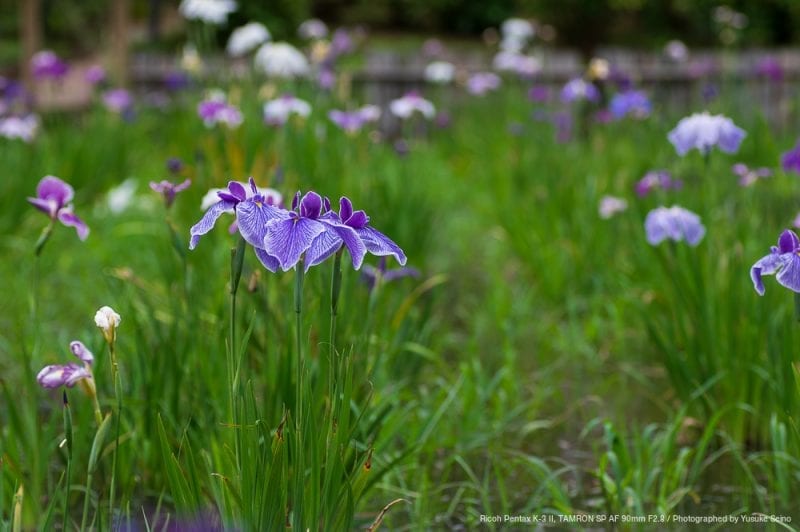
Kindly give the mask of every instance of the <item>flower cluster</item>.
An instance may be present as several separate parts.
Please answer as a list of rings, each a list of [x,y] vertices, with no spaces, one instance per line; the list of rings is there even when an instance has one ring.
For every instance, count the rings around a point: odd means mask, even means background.
[[[669,208],[661,206],[649,212],[645,221],[645,226],[647,241],[652,245],[658,245],[663,241],[669,239],[677,242],[685,240],[690,246],[697,246],[705,235],[705,229],[698,215],[679,206]]]
[[[361,210],[354,210],[351,201],[344,196],[340,200],[338,213],[332,210],[329,200],[312,191],[302,196],[298,191],[289,210],[273,204],[260,193],[252,177],[249,182],[250,193],[242,183],[230,182],[227,189],[218,193],[219,201],[211,206],[201,220],[191,228],[190,249],[194,249],[201,237],[212,229],[217,219],[225,212],[235,212],[238,230],[243,239],[253,247],[258,258],[267,269],[274,272],[279,268],[284,271],[295,268],[302,259],[306,270],[322,262],[343,248],[348,249],[354,269],[359,269],[367,252],[377,256],[394,256],[402,266],[406,261],[405,254],[396,244],[382,233],[370,226],[368,216]]]

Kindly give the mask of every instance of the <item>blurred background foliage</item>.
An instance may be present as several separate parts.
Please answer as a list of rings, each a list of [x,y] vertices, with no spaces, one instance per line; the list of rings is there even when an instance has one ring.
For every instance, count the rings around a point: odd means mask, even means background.
[[[668,39],[679,38],[691,46],[712,46],[720,43],[720,26],[714,19],[714,8],[725,5],[747,16],[747,23],[736,43],[745,46],[783,46],[800,42],[800,0],[725,1],[715,0],[342,0],[277,0],[262,2],[240,0],[238,9],[218,36],[222,43],[232,28],[252,20],[265,22],[276,39],[292,39],[300,22],[311,17],[318,17],[333,25],[363,24],[373,31],[425,32],[456,36],[475,36],[513,16],[529,17],[552,27],[556,45],[568,45],[589,53],[598,45],[619,45],[639,47],[661,47]],[[47,46],[72,55],[80,55],[96,48],[104,36],[102,31],[86,31],[86,28],[103,28],[108,17],[109,0],[40,0]],[[148,28],[149,41],[167,47],[173,43],[162,29],[179,4],[179,0],[130,0],[133,18]],[[0,0],[0,50],[0,62],[16,56],[18,36],[17,14],[22,0]]]

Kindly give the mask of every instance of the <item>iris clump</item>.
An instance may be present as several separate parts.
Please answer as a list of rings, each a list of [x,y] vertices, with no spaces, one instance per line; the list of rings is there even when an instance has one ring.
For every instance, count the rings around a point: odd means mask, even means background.
[[[775,274],[778,283],[796,293],[800,293],[800,240],[795,232],[787,229],[782,232],[776,246],[772,246],[769,254],[761,258],[751,267],[750,274],[756,292],[760,295],[764,295],[765,291],[762,276]]]
[[[685,241],[692,246],[698,245],[704,236],[706,231],[698,215],[679,206],[674,206],[669,208],[661,206],[649,212],[645,221],[645,226],[647,241],[652,245],[657,245],[666,240],[672,240],[677,242]]]
[[[687,154],[692,149],[697,149],[705,156],[715,147],[726,153],[736,153],[742,141],[746,136],[746,132],[734,124],[732,120],[722,115],[711,115],[707,112],[694,114],[679,121],[676,127],[668,134],[668,138],[675,148],[678,154],[682,156]]]

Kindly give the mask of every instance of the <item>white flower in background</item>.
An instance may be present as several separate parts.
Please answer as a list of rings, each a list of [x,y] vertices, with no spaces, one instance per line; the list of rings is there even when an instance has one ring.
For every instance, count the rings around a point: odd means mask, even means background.
[[[308,40],[325,38],[328,34],[328,29],[325,23],[318,19],[315,18],[304,21],[298,28],[298,35],[302,38]]]
[[[416,112],[421,113],[426,119],[432,119],[435,114],[435,107],[431,102],[425,99],[416,91],[411,91],[402,97],[394,100],[390,104],[390,112],[401,119],[408,119]]]
[[[131,178],[124,181],[117,186],[109,190],[107,194],[107,204],[110,211],[115,214],[118,214],[126,210],[132,204],[136,194],[137,182]]]
[[[289,79],[307,75],[309,72],[309,65],[308,61],[301,51],[289,44],[284,42],[278,42],[276,43],[267,43],[261,46],[256,54],[254,59],[255,67],[260,71],[270,77],[287,78]]]
[[[510,18],[503,22],[501,28],[502,40],[501,38],[500,48],[505,51],[518,53],[522,51],[529,41],[535,35],[535,30],[533,26],[529,21],[519,18]]]
[[[687,61],[689,57],[689,49],[681,40],[671,40],[665,45],[664,52],[667,57],[673,62],[680,63]]]
[[[525,77],[533,77],[541,71],[542,67],[541,62],[538,58],[517,52],[505,51],[501,51],[495,55],[493,62],[493,69],[503,72],[512,72]]]
[[[227,44],[227,50],[228,54],[234,57],[240,57],[250,52],[260,45],[268,41],[271,37],[269,31],[263,24],[256,22],[251,22],[234,30],[231,35]]]
[[[106,340],[109,344],[113,344],[115,339],[115,332],[121,321],[120,315],[114,311],[110,306],[102,306],[96,313],[94,318],[97,327],[101,329]]]
[[[288,94],[265,103],[263,110],[264,121],[269,125],[278,126],[285,124],[293,113],[303,117],[307,117],[311,111],[310,103]]]
[[[436,61],[427,65],[424,72],[424,77],[426,81],[438,84],[447,84],[453,81],[455,71],[455,67],[452,63],[444,61]]]
[[[20,139],[26,142],[31,142],[38,131],[39,121],[36,115],[31,114],[23,117],[11,116],[0,119],[0,136],[10,139]]]
[[[609,219],[618,213],[626,210],[628,206],[627,201],[624,199],[608,195],[601,197],[599,205],[599,216],[603,219]]]
[[[179,11],[182,16],[188,20],[198,20],[207,23],[217,25],[224,24],[227,20],[228,15],[236,10],[238,4],[233,0],[183,0],[179,7]]]
[[[366,122],[373,122],[377,121],[380,117],[382,112],[380,107],[372,104],[368,104],[361,107],[358,112],[362,119]]]

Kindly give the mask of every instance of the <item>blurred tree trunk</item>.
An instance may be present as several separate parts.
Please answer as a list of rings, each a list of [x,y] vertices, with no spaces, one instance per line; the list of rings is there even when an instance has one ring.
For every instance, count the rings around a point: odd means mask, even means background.
[[[130,0],[112,0],[111,27],[112,72],[115,83],[121,87],[127,85],[128,81],[129,22]]]
[[[26,87],[30,89],[32,85],[32,77],[30,63],[32,56],[40,49],[42,42],[41,0],[22,0],[19,13],[21,47],[22,51],[20,59],[20,75]]]

